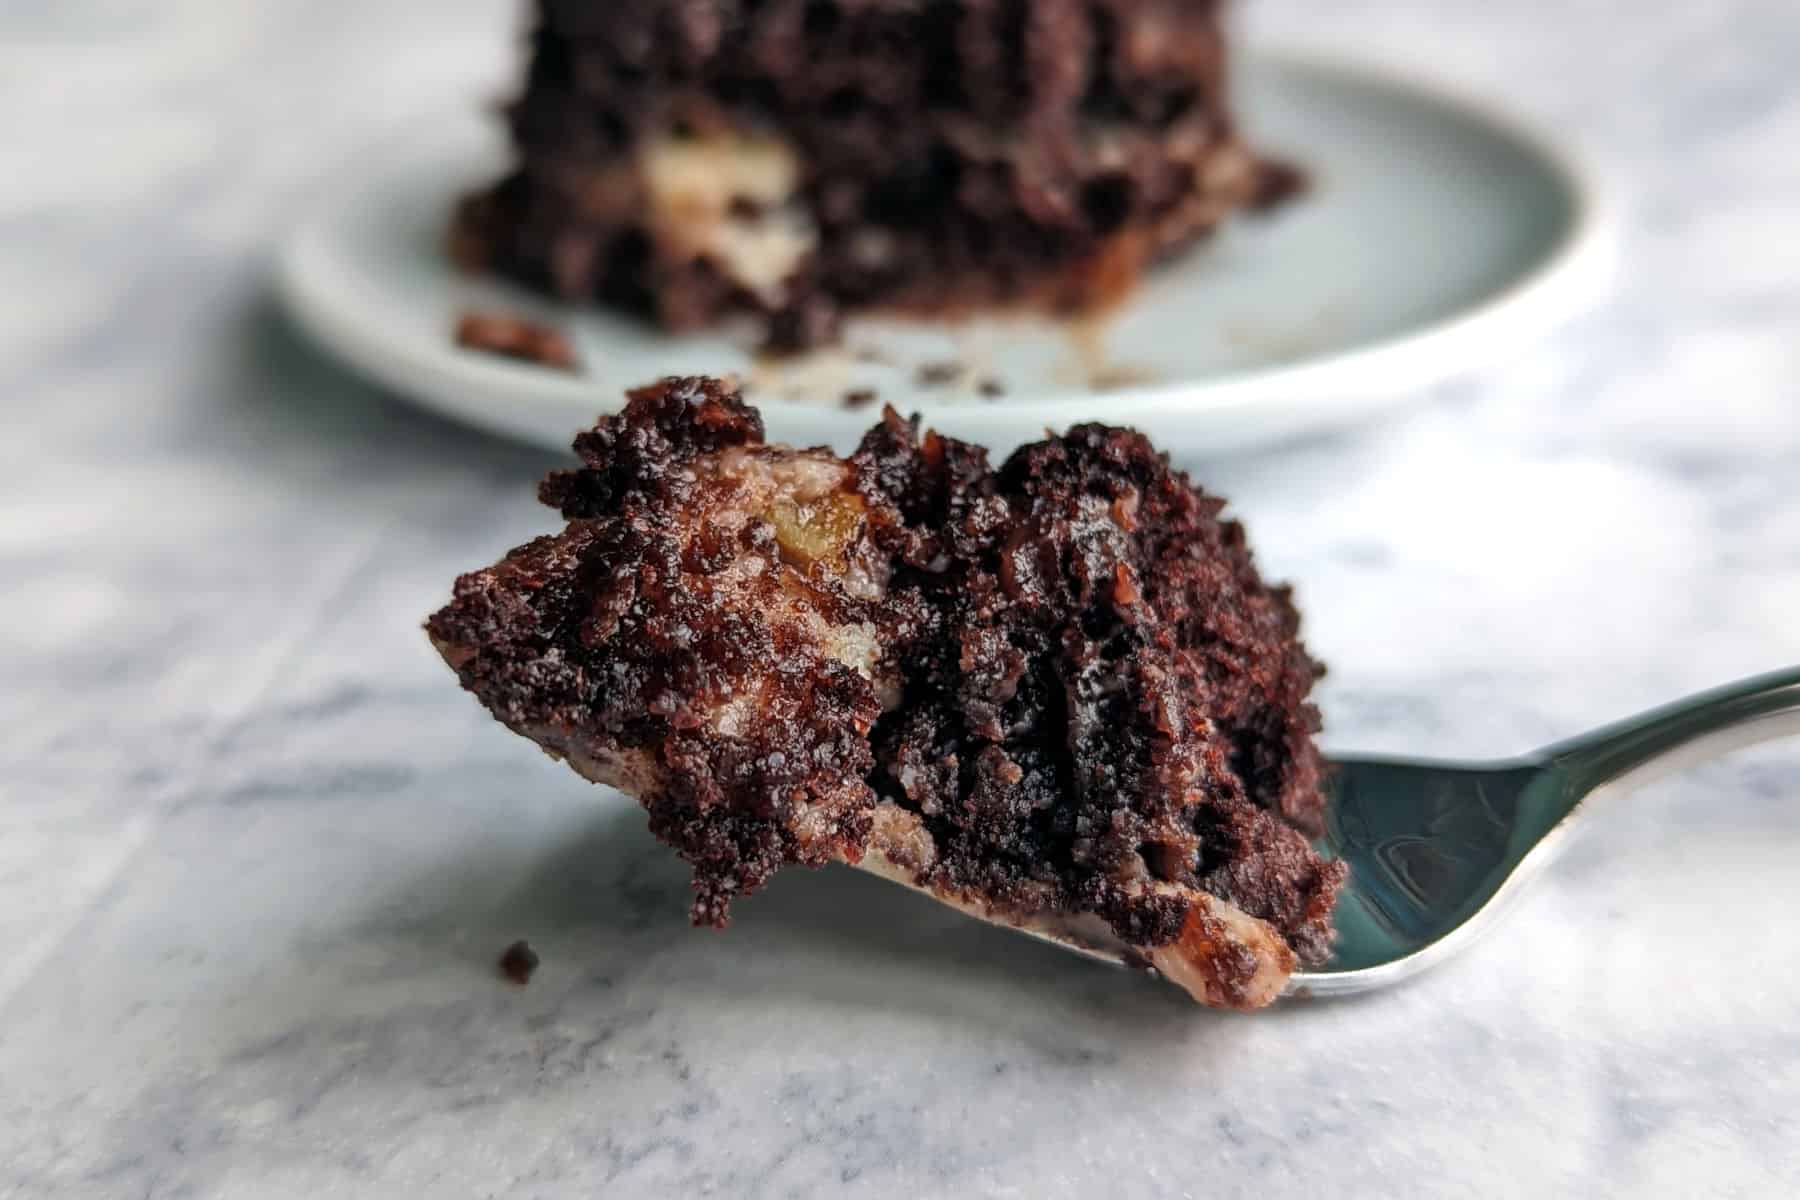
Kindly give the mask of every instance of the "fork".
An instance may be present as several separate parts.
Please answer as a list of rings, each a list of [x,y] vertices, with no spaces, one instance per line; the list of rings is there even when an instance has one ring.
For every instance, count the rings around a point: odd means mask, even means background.
[[[1462,950],[1488,929],[1529,878],[1550,861],[1577,817],[1600,799],[1744,746],[1800,733],[1800,666],[1720,687],[1510,761],[1462,763],[1376,758],[1336,760],[1326,832],[1317,844],[1321,854],[1347,862],[1351,874],[1335,912],[1337,939],[1331,962],[1292,976],[1287,995],[1337,997],[1385,987],[1416,975]]]

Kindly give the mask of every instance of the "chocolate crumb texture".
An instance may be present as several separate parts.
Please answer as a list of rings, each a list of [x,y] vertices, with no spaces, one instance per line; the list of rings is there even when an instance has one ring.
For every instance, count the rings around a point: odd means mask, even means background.
[[[540,964],[540,957],[528,941],[520,940],[509,945],[498,961],[498,967],[501,973],[509,982],[522,987],[528,984]]]
[[[888,408],[849,458],[766,443],[759,414],[718,380],[688,378],[646,387],[575,442],[582,466],[546,479],[540,493],[568,525],[457,581],[452,601],[427,622],[438,651],[495,717],[587,776],[637,796],[655,833],[693,866],[697,924],[724,925],[731,907],[785,866],[861,863],[989,918],[1026,926],[1091,919],[1208,1002],[1247,1007],[1269,1001],[1293,965],[1330,956],[1331,910],[1345,871],[1310,848],[1325,813],[1312,686],[1322,670],[1303,648],[1290,592],[1259,577],[1243,529],[1137,432],[1088,423],[993,462],[981,448],[925,431]]]
[[[455,332],[455,343],[462,347],[529,362],[567,372],[578,371],[578,363],[573,350],[564,334],[552,326],[503,313],[491,312],[467,312],[460,317]]]

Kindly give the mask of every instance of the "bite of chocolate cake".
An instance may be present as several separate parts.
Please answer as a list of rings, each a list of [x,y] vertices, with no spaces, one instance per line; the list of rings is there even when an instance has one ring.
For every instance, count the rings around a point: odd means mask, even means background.
[[[1091,424],[1021,449],[995,467],[980,448],[921,431],[889,409],[851,457],[766,444],[758,413],[717,380],[666,379],[575,440],[583,466],[549,477],[540,493],[567,525],[458,580],[452,601],[428,621],[429,636],[463,683],[498,719],[591,779],[631,793],[648,811],[651,829],[694,867],[696,923],[724,925],[730,906],[785,866],[844,862],[872,870],[985,919],[1108,951],[1160,972],[1206,1004],[1253,1009],[1274,999],[1295,967],[1329,957],[1332,905],[1345,873],[1309,846],[1324,817],[1316,711],[1306,700],[1320,669],[1302,648],[1289,592],[1260,580],[1240,527],[1137,433]]]
[[[1232,211],[1264,207],[1298,185],[1295,172],[1263,163],[1237,132],[1230,104],[1221,0],[536,0],[525,86],[508,113],[515,165],[505,177],[460,206],[452,252],[465,266],[494,269],[565,297],[624,305],[677,329],[706,325],[733,311],[764,315],[773,340],[791,349],[834,336],[837,312],[875,306],[936,309],[1027,302],[1079,309],[1115,299],[1147,265],[1206,236]]]

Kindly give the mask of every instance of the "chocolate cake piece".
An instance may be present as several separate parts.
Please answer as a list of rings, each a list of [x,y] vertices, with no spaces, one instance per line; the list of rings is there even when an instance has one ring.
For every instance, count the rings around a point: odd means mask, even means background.
[[[766,444],[759,415],[719,381],[675,378],[632,394],[628,407],[575,439],[583,467],[549,477],[540,493],[568,525],[457,581],[452,602],[428,620],[429,636],[465,686],[500,720],[589,778],[632,793],[648,811],[651,829],[694,867],[696,923],[724,925],[729,906],[787,864],[855,863],[979,916],[1153,966],[1207,1004],[1247,1008],[1272,1001],[1295,966],[1329,956],[1332,906],[1345,872],[1310,849],[1323,815],[1317,712],[1306,699],[1320,670],[1303,649],[1288,592],[1260,581],[1240,527],[1137,433],[1090,424],[1018,451],[996,469],[982,449],[920,430],[888,409],[851,458]]]
[[[460,347],[515,359],[566,372],[577,372],[580,366],[566,335],[554,327],[503,312],[491,311],[467,311],[459,317],[454,334],[454,343]]]
[[[1292,189],[1292,171],[1264,166],[1236,133],[1230,109],[1220,0],[537,0],[525,89],[508,111],[516,164],[506,177],[459,208],[452,253],[469,267],[492,268],[560,295],[628,306],[677,329],[705,325],[734,310],[767,314],[772,335],[789,349],[834,336],[836,311],[885,304],[929,309],[1027,301],[1074,309],[1114,299],[1146,265],[1203,237],[1234,209],[1259,206]]]

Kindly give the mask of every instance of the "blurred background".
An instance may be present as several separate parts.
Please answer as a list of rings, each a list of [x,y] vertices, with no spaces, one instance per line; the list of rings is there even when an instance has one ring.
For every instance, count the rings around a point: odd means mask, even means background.
[[[416,414],[311,350],[269,301],[266,273],[280,236],[308,211],[322,170],[415,112],[503,97],[515,72],[519,12],[511,0],[11,1],[0,9],[0,1006],[0,1195],[576,1194],[1055,1194],[1132,1164],[1128,1195],[1184,1195],[1195,1165],[1263,1192],[1791,1195],[1800,1185],[1799,747],[1769,748],[1665,782],[1606,813],[1478,952],[1401,992],[1241,1021],[1188,1012],[1156,988],[1079,967],[834,874],[784,879],[721,939],[686,932],[681,867],[459,695],[417,629],[457,574],[548,528],[531,485],[556,459]],[[1407,66],[1501,103],[1559,133],[1607,174],[1621,199],[1620,272],[1602,303],[1498,368],[1437,390],[1428,406],[1355,433],[1185,466],[1245,518],[1267,574],[1295,581],[1313,650],[1332,667],[1321,694],[1331,748],[1452,756],[1508,755],[1718,682],[1800,661],[1800,7],[1788,0],[1647,4],[1618,0],[1258,0],[1239,6],[1246,37]],[[490,979],[492,954],[527,933],[547,956],[539,982],[515,994]]]

